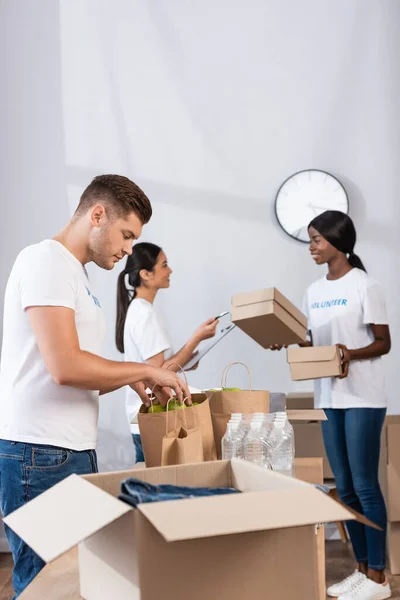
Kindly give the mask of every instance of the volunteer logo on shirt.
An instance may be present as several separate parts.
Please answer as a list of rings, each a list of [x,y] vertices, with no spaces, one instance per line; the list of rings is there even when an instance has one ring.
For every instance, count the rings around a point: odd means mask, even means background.
[[[85,286],[87,292],[89,296],[91,296],[96,306],[99,306],[97,307],[101,308],[101,305],[99,301],[91,292],[87,286]]]
[[[327,300],[319,302],[315,302],[311,304],[311,309],[328,308],[334,306],[347,306],[347,299],[342,298],[338,298],[338,299]]]

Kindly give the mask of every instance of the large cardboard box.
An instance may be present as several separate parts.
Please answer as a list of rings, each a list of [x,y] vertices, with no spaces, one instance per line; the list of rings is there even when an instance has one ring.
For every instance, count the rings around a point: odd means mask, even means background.
[[[268,348],[276,344],[287,345],[305,342],[307,338],[307,318],[284,296],[275,287],[237,295],[232,298],[232,321],[241,329],[264,348]]]
[[[314,484],[323,484],[323,463],[322,458],[295,458],[295,477],[303,481]],[[325,553],[325,538],[324,525],[320,524],[315,526],[315,538],[317,557],[317,566],[318,580],[319,598],[322,600],[326,600],[326,576]]]
[[[290,366],[291,379],[297,381],[317,379],[327,377],[335,377],[342,374],[342,370],[340,350],[337,346],[319,346],[315,347],[293,348],[287,348],[287,360]]]
[[[286,395],[286,409],[314,409],[314,392],[291,392]]]
[[[400,575],[400,522],[392,522],[388,521],[387,542],[387,555],[389,567],[390,571],[392,575]]]
[[[82,597],[86,600],[108,600],[115,597],[121,600],[153,600],[161,596],[164,600],[203,600],[208,597],[223,600],[242,600],[245,596],[257,600],[296,598],[300,600],[315,600],[319,599],[317,550],[315,542],[315,523],[356,519],[372,526],[364,517],[353,513],[310,484],[266,470],[241,460],[211,462],[87,476],[72,475],[7,517],[4,521],[48,563],[79,543],[80,584]],[[152,483],[172,483],[183,485],[236,487],[242,494],[142,504],[135,510],[117,499],[122,478],[133,476]]]
[[[334,477],[326,452],[322,434],[321,421],[327,419],[324,411],[316,409],[311,409],[303,408],[313,403],[313,395],[309,393],[302,395],[293,393],[287,401],[287,406],[299,406],[298,410],[292,409],[287,410],[294,430],[295,442],[295,453],[297,458],[306,457],[322,457],[323,463],[323,473],[324,479],[333,479]]]
[[[379,476],[387,507],[388,521],[387,548],[387,556],[390,570],[392,574],[396,575],[400,574],[400,467],[400,415],[388,415],[385,420],[381,442],[381,448],[380,469]]]

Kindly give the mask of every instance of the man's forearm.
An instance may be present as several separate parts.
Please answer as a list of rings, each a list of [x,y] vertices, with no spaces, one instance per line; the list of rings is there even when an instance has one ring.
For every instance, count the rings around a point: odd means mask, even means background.
[[[60,385],[67,385],[83,389],[96,390],[104,390],[103,393],[117,389],[123,386],[139,382],[146,379],[151,368],[149,365],[140,363],[113,361],[103,358],[85,351],[78,351],[63,360],[63,365],[58,374],[56,380]]]

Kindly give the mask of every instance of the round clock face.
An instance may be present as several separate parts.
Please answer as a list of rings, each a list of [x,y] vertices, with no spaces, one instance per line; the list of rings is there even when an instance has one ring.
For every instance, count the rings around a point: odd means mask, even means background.
[[[287,234],[296,239],[303,242],[309,243],[308,225],[315,217],[328,210],[337,210],[348,214],[349,205],[347,194],[342,184],[333,176],[321,170],[310,169],[293,174],[282,184],[276,196],[275,209],[278,222]]]

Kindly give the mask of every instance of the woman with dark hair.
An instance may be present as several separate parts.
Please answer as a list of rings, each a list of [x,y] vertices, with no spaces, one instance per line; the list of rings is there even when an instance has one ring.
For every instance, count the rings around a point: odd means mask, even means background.
[[[118,279],[117,300],[116,345],[119,351],[125,354],[125,360],[141,363],[145,362],[153,366],[168,368],[175,372],[180,369],[177,365],[185,366],[193,357],[200,342],[214,336],[218,322],[215,318],[209,319],[197,329],[182,348],[174,356],[168,335],[161,323],[154,307],[154,301],[158,291],[169,287],[172,270],[168,264],[166,255],[160,247],[151,243],[137,243],[132,250],[132,254],[128,256],[125,268],[120,274]],[[131,422],[139,411],[141,403],[147,400],[145,394],[141,397],[129,386],[126,393],[126,409],[136,450],[136,461],[141,463],[144,459],[138,425]]]
[[[343,376],[339,378],[323,378],[315,381],[315,407],[324,409],[328,420],[322,423],[325,447],[335,477],[338,494],[343,503],[364,515],[382,529],[378,530],[350,520],[347,525],[358,566],[357,570],[343,581],[330,587],[327,595],[344,600],[384,600],[392,595],[385,574],[387,516],[384,501],[378,479],[380,440],[387,405],[381,356],[390,352],[391,343],[383,292],[379,284],[368,275],[362,262],[354,252],[356,241],[355,227],[349,216],[337,211],[327,211],[314,219],[309,226],[311,256],[317,265],[328,265],[328,274],[309,287],[305,295],[303,311],[308,318],[312,346],[336,345],[341,349],[343,360]]]

